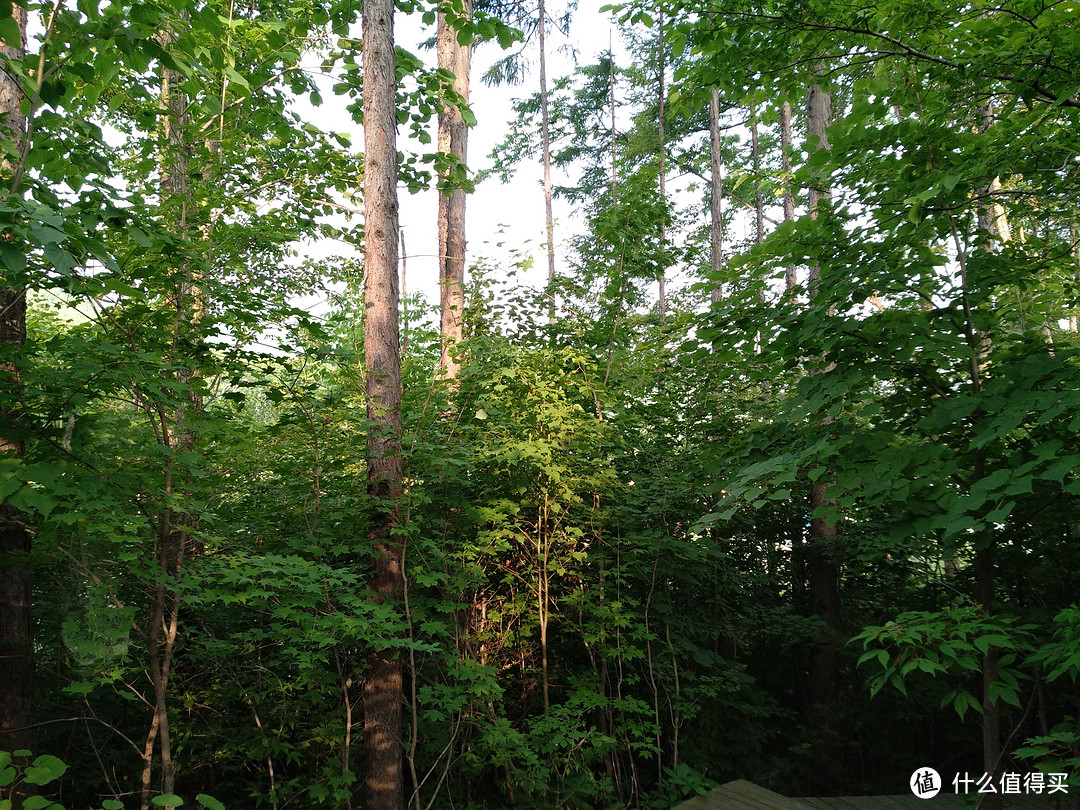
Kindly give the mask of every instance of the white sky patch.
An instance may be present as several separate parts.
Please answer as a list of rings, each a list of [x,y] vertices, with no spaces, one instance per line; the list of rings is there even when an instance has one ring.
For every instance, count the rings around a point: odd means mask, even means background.
[[[489,177],[467,199],[467,265],[482,261],[488,267],[511,269],[520,263],[522,253],[533,258],[532,269],[524,274],[524,282],[539,288],[546,284],[546,234],[540,155],[520,167],[508,184]],[[488,87],[479,79],[494,62],[508,54],[495,43],[482,43],[474,53],[469,102],[479,124],[470,130],[467,163],[474,173],[492,165],[488,156],[503,139],[514,116],[513,102],[539,91],[535,41],[525,51],[531,65],[522,84]],[[438,302],[437,192],[433,189],[411,194],[404,186],[399,187],[400,223],[405,244],[400,258],[407,263],[406,292],[410,297],[418,293],[428,302]],[[583,0],[571,21],[569,43],[558,32],[550,31],[547,69],[550,86],[555,77],[571,74],[576,67],[569,50],[577,52],[577,64],[594,63],[613,38],[616,49],[622,48],[613,21],[599,12],[602,0]],[[349,133],[354,149],[362,152],[363,134],[346,110],[349,100],[333,96],[334,77],[324,76],[319,81],[323,104],[313,108],[305,97],[296,101],[296,111],[324,130]],[[398,44],[434,66],[435,49],[421,50],[419,44],[434,37],[434,26],[424,26],[419,14],[397,14],[395,31]],[[583,233],[584,225],[565,202],[556,200],[554,210],[557,269],[566,270],[565,249],[573,235]],[[338,256],[358,257],[353,247],[327,239],[304,247],[304,256],[323,260]],[[433,143],[426,145],[408,139],[403,128],[399,128],[399,150],[417,153],[434,150],[438,124],[433,119],[427,127]],[[318,314],[327,304],[315,296],[296,303]],[[574,181],[567,172],[553,167],[553,185],[566,185]],[[318,57],[311,57],[312,73],[317,72]]]

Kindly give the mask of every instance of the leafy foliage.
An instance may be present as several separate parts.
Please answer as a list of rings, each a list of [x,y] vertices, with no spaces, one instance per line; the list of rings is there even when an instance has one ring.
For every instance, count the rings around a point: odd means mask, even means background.
[[[980,769],[975,714],[999,713],[1006,761],[1059,772],[1077,765],[1078,612],[1076,590],[1080,452],[1077,250],[1078,58],[1074,2],[987,9],[945,2],[702,4],[688,1],[626,4],[634,64],[621,69],[612,53],[555,84],[552,103],[557,162],[580,175],[560,191],[585,214],[557,320],[550,317],[550,291],[523,290],[509,268],[475,268],[457,381],[435,378],[439,342],[424,302],[410,301],[403,410],[406,481],[402,523],[406,588],[399,601],[374,600],[369,585],[362,324],[358,259],[306,260],[301,245],[328,236],[355,248],[364,230],[345,217],[364,164],[346,136],[303,120],[298,102],[325,103],[312,54],[353,116],[359,117],[360,63],[351,30],[356,4],[29,4],[44,21],[25,58],[1,57],[25,95],[26,138],[5,131],[0,252],[4,288],[29,291],[29,341],[0,347],[0,364],[19,373],[0,401],[27,453],[0,457],[0,496],[32,533],[41,749],[64,755],[0,754],[0,804],[28,785],[62,787],[68,804],[112,808],[139,791],[150,805],[350,807],[364,772],[357,732],[368,651],[391,648],[404,664],[406,797],[412,807],[668,807],[730,778],[751,778],[799,795],[824,789],[830,762],[844,775],[830,792],[897,792],[896,774],[930,761]],[[672,84],[664,119],[668,167],[703,182],[708,88],[723,93],[724,270],[709,277],[698,187],[660,194],[656,90],[661,46]],[[451,78],[398,51],[400,123],[421,141]],[[780,115],[816,82],[832,94],[829,150],[810,139],[780,155]],[[504,169],[533,151],[536,99],[525,99],[501,156]],[[405,185],[419,188],[447,169],[445,155],[406,155]],[[774,228],[762,239],[737,240],[752,186]],[[482,10],[458,34],[513,44],[519,35]],[[791,220],[778,211],[786,186],[799,204],[826,185],[832,197]],[[673,280],[672,310],[658,319],[647,290],[662,275]],[[836,616],[820,608],[824,569],[835,571]],[[318,319],[295,304],[317,290],[333,302]],[[166,785],[165,727],[177,784]],[[837,652],[830,671],[814,665],[823,649]],[[59,807],[41,791],[22,806]],[[745,125],[753,119],[760,134],[756,158]],[[439,8],[401,3],[432,21]],[[815,704],[824,677],[836,699]],[[810,528],[834,527],[828,544]]]

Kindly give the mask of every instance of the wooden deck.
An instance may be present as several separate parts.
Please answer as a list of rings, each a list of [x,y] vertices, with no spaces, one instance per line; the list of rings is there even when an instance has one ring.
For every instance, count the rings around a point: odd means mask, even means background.
[[[744,780],[727,783],[705,794],[678,805],[674,810],[911,810],[933,808],[940,810],[958,810],[975,807],[976,795],[959,795],[942,793],[932,799],[920,799],[913,794],[893,796],[824,797],[794,799],[786,797]],[[1005,810],[1080,810],[1080,796],[1059,794],[1052,795],[1010,795],[1005,797]]]
[[[809,806],[799,801],[782,796],[745,780],[739,780],[724,784],[704,795],[696,797],[678,806],[675,810],[808,810]]]
[[[970,797],[952,794],[941,794],[929,799],[921,799],[912,794],[905,796],[877,796],[810,798],[799,799],[805,806],[822,810],[914,810],[914,808],[937,808],[941,810],[955,810],[975,806],[967,801]]]
[[[941,810],[957,810],[976,807],[978,794],[962,795],[942,793],[930,799],[920,799],[914,795],[811,798],[799,798],[804,806],[821,810],[914,810],[918,808],[937,808]],[[1074,810],[1078,807],[1076,798],[1058,793],[1053,796],[1045,795],[1004,795],[1004,810]]]

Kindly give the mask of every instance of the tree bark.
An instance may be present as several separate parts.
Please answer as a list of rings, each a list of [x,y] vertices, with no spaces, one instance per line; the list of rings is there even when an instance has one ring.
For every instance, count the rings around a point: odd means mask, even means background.
[[[363,11],[365,181],[364,186],[365,230],[365,359],[368,430],[367,441],[368,487],[371,515],[369,534],[373,567],[371,586],[379,602],[398,600],[402,592],[402,545],[392,532],[399,521],[402,490],[401,425],[401,380],[398,314],[399,297],[397,260],[398,215],[394,37],[393,22],[394,4],[389,0],[364,0]],[[392,648],[370,650],[364,690],[365,810],[404,810],[402,754],[402,665],[397,653]]]
[[[784,221],[789,223],[795,219],[795,208],[794,197],[791,189],[792,169],[791,157],[792,141],[792,110],[790,102],[786,100],[782,103],[781,114],[781,136],[782,168],[784,192],[783,199]],[[797,285],[796,269],[794,264],[788,264],[785,270],[785,288],[789,291]]]
[[[1070,224],[1070,243],[1075,254],[1077,268],[1074,272],[1074,277],[1080,282],[1080,235],[1075,221]],[[1078,320],[1075,312],[1069,315],[1068,322],[1068,331],[1075,334],[1078,330]]]
[[[461,367],[454,348],[463,339],[466,199],[465,191],[451,177],[441,177],[438,216],[441,319],[441,349],[440,368],[447,379],[455,379]],[[457,31],[444,12],[439,12],[437,28],[437,45],[438,67],[454,73],[453,91],[468,103],[472,45],[462,45],[458,40]],[[468,129],[459,106],[443,103],[438,120],[438,150],[453,157],[463,165],[467,158]],[[472,13],[472,0],[462,0],[461,17],[470,18]]]
[[[998,679],[998,662],[1000,651],[997,647],[989,646],[982,657],[983,694],[982,699],[983,750],[984,772],[993,775],[995,783],[999,777],[1002,754],[1000,703],[990,697],[992,686]],[[993,252],[1010,239],[1011,234],[1005,210],[999,199],[1000,179],[996,176],[979,191],[978,226],[982,240],[982,251]],[[995,538],[989,532],[982,547],[977,550],[975,558],[976,600],[986,615],[992,615],[996,588]],[[964,291],[965,308],[969,315],[968,330],[972,391],[976,396],[980,395],[990,343],[985,333],[981,333],[970,319],[971,308],[967,305],[968,273],[963,265],[962,279]],[[977,448],[973,460],[972,485],[986,475],[986,448]],[[980,107],[980,134],[986,133],[994,124],[995,116],[992,99]],[[989,810],[1002,810],[1002,800],[998,794],[988,794],[982,806]]]
[[[32,575],[28,559],[32,538],[19,511],[9,503],[0,503],[0,750],[34,749],[34,722],[35,716],[32,617]],[[6,356],[0,363],[0,383],[6,403],[0,407],[0,457],[22,455],[25,447],[16,429],[21,386],[18,365],[26,335],[26,292],[20,279],[13,279],[5,273],[0,279],[0,344]],[[26,120],[20,109],[23,89],[8,71],[0,73],[0,115],[8,135],[20,147],[25,136]],[[13,4],[11,11],[19,29],[19,42],[0,44],[4,56],[11,60],[21,59],[25,54],[27,13],[25,8]],[[12,196],[19,193],[16,169],[5,160],[0,170]],[[0,238],[11,239],[5,233]]]
[[[154,692],[151,719],[144,748],[141,791],[141,809],[149,810],[153,791],[153,766],[155,750],[160,752],[162,793],[174,793],[177,769],[171,746],[171,728],[168,710],[168,686],[177,634],[180,605],[179,582],[190,542],[190,532],[199,519],[199,514],[177,514],[167,505],[160,514],[154,554],[158,572],[148,619],[148,672]],[[183,76],[175,70],[162,69],[160,104],[163,149],[161,156],[161,217],[179,238],[188,239],[192,224],[189,220],[191,195],[188,98],[182,89]],[[196,441],[194,422],[202,406],[201,397],[189,391],[187,405],[170,412],[149,402],[145,414],[157,424],[159,439],[169,455],[162,482],[163,498],[168,501],[186,488],[185,475],[174,463],[175,455],[194,452]],[[173,304],[175,311],[171,350],[173,365],[183,369],[175,374],[180,385],[189,386],[198,373],[189,357],[181,356],[188,332],[197,328],[205,309],[200,283],[185,258],[181,255]],[[168,29],[159,35],[162,48],[169,48],[176,38]]]
[[[710,90],[710,237],[710,266],[714,281],[710,294],[710,299],[713,303],[720,302],[722,293],[721,285],[718,279],[724,265],[723,246],[722,200],[723,196],[721,144],[719,126],[719,89],[713,86]]]
[[[551,171],[549,102],[546,69],[546,10],[544,0],[539,0],[538,21],[539,64],[542,137],[543,185],[544,189],[548,261],[548,274],[549,294],[552,296],[548,322],[555,323],[555,310],[554,293],[551,287],[555,277],[555,258]]]
[[[840,780],[841,764],[839,760],[839,663],[838,634],[840,619],[840,568],[838,556],[836,524],[812,516],[807,554],[811,613],[821,622],[820,634],[811,652],[808,719],[817,732],[820,743],[817,760],[819,766],[817,776],[819,790],[833,790]],[[807,105],[807,127],[811,150],[830,149],[826,131],[832,117],[830,94],[817,83],[808,88]],[[809,198],[811,218],[817,218],[821,204],[830,200],[831,193],[826,174],[822,172],[812,179]],[[812,513],[833,502],[825,495],[831,477],[826,473],[812,486],[810,504]],[[820,266],[815,264],[810,267],[809,293],[812,301],[820,291]],[[829,365],[810,371],[813,375],[827,373]],[[829,429],[826,421],[821,426],[822,430]]]
[[[659,192],[662,201],[666,203],[666,148],[665,137],[666,97],[665,74],[664,19],[662,10],[658,16],[659,75],[658,88],[658,138],[659,160]],[[666,267],[661,265],[658,282],[658,313],[661,319],[665,317],[667,309],[666,278],[665,280]],[[662,221],[660,229],[660,241],[662,247],[666,237],[666,226]]]
[[[755,103],[751,103],[751,130],[752,164],[754,176],[755,244],[760,245],[764,240],[764,205],[761,187],[761,166],[757,108]]]
[[[826,129],[832,120],[831,95],[818,84],[813,84],[808,88],[807,101],[807,134],[812,149],[819,150],[830,150]],[[811,181],[809,192],[809,211],[812,219],[816,219],[821,203],[830,201],[831,191],[820,172]],[[820,266],[815,264],[810,267],[810,280],[808,286],[811,297],[816,294],[820,277]]]
[[[609,82],[610,104],[610,141],[611,163],[611,188],[612,202],[616,203],[618,199],[617,186],[617,141],[616,118],[616,81],[613,48],[611,42],[611,34],[609,30]]]

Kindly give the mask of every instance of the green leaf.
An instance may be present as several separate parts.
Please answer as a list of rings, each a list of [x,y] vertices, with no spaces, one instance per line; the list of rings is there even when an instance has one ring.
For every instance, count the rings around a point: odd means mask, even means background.
[[[209,810],[226,810],[225,806],[222,802],[215,798],[206,794],[199,794],[195,797],[197,801]]]
[[[893,671],[889,678],[889,683],[904,695],[907,696],[907,689],[903,679],[898,672]]]
[[[76,265],[75,259],[65,250],[56,244],[49,243],[44,245],[42,249],[45,257],[60,274],[65,275],[69,275]]]
[[[59,778],[67,771],[68,767],[63,761],[52,755],[45,754],[37,757],[32,765],[26,768],[25,775],[26,781],[37,785],[45,785]]]
[[[15,246],[5,241],[0,241],[0,260],[9,271],[16,274],[21,274],[26,270],[27,263],[25,254]]]
[[[184,801],[181,797],[174,794],[162,794],[152,798],[152,804],[161,807],[178,807],[183,805]]]

